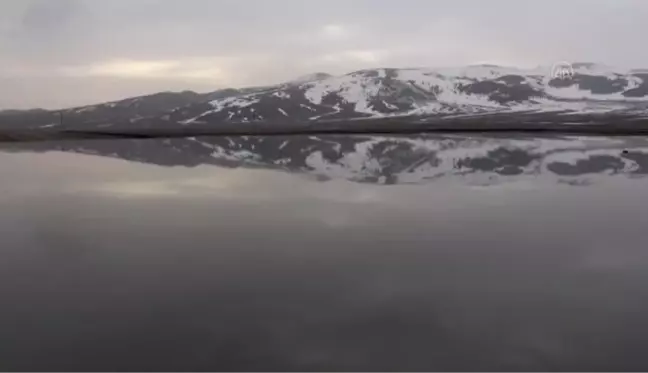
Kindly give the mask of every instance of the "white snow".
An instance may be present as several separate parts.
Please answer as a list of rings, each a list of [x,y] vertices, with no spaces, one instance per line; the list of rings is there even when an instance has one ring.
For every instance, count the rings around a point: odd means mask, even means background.
[[[313,108],[309,106],[302,104],[300,104],[300,107],[304,108],[310,111],[314,112],[317,111]]]
[[[215,111],[220,111],[226,108],[228,109],[233,108],[244,108],[250,106],[259,102],[260,98],[259,94],[249,94],[249,95],[230,97],[222,99],[215,100],[210,103],[214,108]]]
[[[283,99],[290,99],[291,97],[290,93],[283,91],[280,90],[273,93],[272,96]]]
[[[568,87],[559,88],[547,86],[544,91],[552,97],[563,99],[582,99],[608,101],[646,101],[646,98],[642,98],[626,97],[622,95],[623,91],[607,94],[595,94],[588,90],[579,89],[578,85],[575,84]],[[633,88],[635,83],[633,83]]]
[[[217,146],[215,146],[212,155],[215,158],[228,160],[233,161],[241,161],[254,162],[259,161],[260,157],[259,155],[246,150],[227,150]]]
[[[382,102],[385,106],[387,108],[391,110],[396,110],[399,108],[395,106],[390,104],[383,100]]]
[[[577,65],[575,69],[576,74],[607,77],[609,79],[625,79],[627,83],[623,90],[610,94],[594,94],[590,91],[580,89],[576,83],[568,87],[560,88],[552,87],[548,84],[551,79],[551,66],[541,66],[531,69],[484,65],[447,68],[423,68],[395,69],[396,73],[391,77],[392,88],[396,83],[397,89],[409,89],[426,95],[430,99],[411,102],[412,109],[388,114],[379,112],[371,103],[380,101],[391,110],[398,110],[395,105],[387,103],[382,95],[393,95],[391,91],[385,89],[384,84],[387,74],[386,69],[377,69],[373,71],[362,71],[341,76],[313,80],[307,79],[298,87],[304,90],[305,98],[314,105],[321,106],[328,94],[334,94],[345,104],[350,104],[356,113],[366,114],[370,117],[376,117],[421,114],[459,115],[510,112],[549,112],[600,113],[629,109],[628,103],[648,103],[648,97],[639,97],[631,98],[623,96],[623,91],[636,88],[644,83],[643,78],[632,75],[632,71],[625,69],[618,69],[601,65]],[[515,76],[521,79],[521,84],[528,86],[538,93],[538,97],[533,97],[526,101],[502,104],[491,100],[485,95],[462,93],[461,86],[487,80],[497,79],[506,76]],[[213,111],[240,109],[256,104],[265,94],[284,99],[292,99],[287,86],[283,84],[272,91],[257,92],[245,95],[212,101]],[[302,108],[315,112],[321,111],[308,105],[300,104]],[[498,79],[499,84],[508,85],[518,84]],[[320,119],[326,115],[312,116],[312,120]],[[337,104],[334,108],[338,113],[341,110]],[[644,109],[641,113],[648,114],[648,110]],[[283,109],[277,109],[283,114]]]
[[[309,88],[305,91],[305,96],[308,100],[317,105],[322,104],[323,98],[330,93],[336,93],[346,102],[355,105],[355,111],[359,113],[363,113],[381,116],[382,114],[374,110],[369,101],[379,93],[382,83],[375,81],[375,78],[370,78],[360,75],[351,74],[339,77],[335,77],[309,84]]]
[[[280,108],[278,108],[278,111],[282,114],[287,117],[290,116],[287,113],[287,112]]]

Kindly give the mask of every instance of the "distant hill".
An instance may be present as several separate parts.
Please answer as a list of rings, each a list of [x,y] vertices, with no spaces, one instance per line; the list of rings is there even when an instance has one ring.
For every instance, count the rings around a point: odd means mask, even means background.
[[[495,114],[512,116],[533,114],[562,113],[566,122],[578,115],[622,114],[632,116],[648,116],[648,69],[622,70],[591,63],[578,63],[573,65],[575,74],[569,79],[558,79],[551,76],[551,67],[540,67],[528,70],[490,65],[480,65],[438,69],[415,68],[409,69],[382,68],[358,71],[340,76],[316,73],[274,86],[219,90],[203,94],[190,91],[159,93],[116,101],[56,111],[36,110],[23,111],[13,110],[0,112],[0,125],[24,128],[54,127],[62,123],[67,126],[108,127],[119,125],[136,126],[145,122],[147,126],[164,125],[217,125],[221,123],[251,122],[320,121],[404,117],[441,118]]]

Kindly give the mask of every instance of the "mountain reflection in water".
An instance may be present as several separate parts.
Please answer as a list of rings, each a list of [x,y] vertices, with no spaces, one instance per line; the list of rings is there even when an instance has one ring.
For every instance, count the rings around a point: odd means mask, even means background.
[[[557,181],[578,185],[588,184],[592,176],[617,174],[632,177],[648,175],[648,139],[637,137],[611,138],[607,137],[559,136],[534,137],[515,135],[503,136],[423,135],[381,136],[359,135],[203,137],[194,138],[70,141],[3,145],[4,150],[63,151],[119,158],[127,160],[166,166],[182,166],[191,167],[207,164],[229,167],[263,168],[316,175],[319,180],[345,179],[357,182],[384,184],[420,183],[450,177],[459,177],[484,185],[495,184],[504,179],[527,176],[550,176]]]

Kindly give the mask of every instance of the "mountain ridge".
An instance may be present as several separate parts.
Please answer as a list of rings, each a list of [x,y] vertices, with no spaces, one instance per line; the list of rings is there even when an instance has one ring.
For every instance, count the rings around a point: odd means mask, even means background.
[[[570,80],[551,77],[551,66],[525,70],[491,65],[476,65],[454,68],[404,68],[400,69],[388,68],[360,70],[347,74],[298,85],[280,85],[271,90],[211,101],[211,109],[185,121],[185,124],[195,123],[242,122],[278,120],[319,121],[317,120],[398,117],[408,116],[435,117],[458,115],[476,115],[496,113],[545,112],[586,113],[594,114],[626,112],[639,115],[648,114],[648,74],[624,69],[615,70],[603,65],[580,63],[573,68],[575,73]]]
[[[62,125],[106,128],[120,123],[135,127],[143,118],[178,125],[216,125],[220,123],[297,121],[304,122],[401,117],[436,118],[458,116],[477,116],[496,113],[508,115],[557,113],[591,115],[618,113],[648,118],[648,69],[619,69],[599,64],[582,62],[573,64],[574,74],[570,79],[559,79],[552,76],[552,69],[549,65],[526,69],[485,64],[443,68],[383,68],[359,70],[338,76],[321,73],[310,74],[281,84],[259,87],[223,89],[207,93],[197,93],[192,91],[162,92],[115,101],[60,110],[0,111],[0,125],[34,128]]]

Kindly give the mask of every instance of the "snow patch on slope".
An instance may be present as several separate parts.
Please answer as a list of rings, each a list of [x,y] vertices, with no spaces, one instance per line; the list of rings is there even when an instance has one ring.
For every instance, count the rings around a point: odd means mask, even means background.
[[[380,116],[383,114],[376,111],[371,107],[370,100],[379,94],[382,83],[376,79],[354,74],[350,74],[344,76],[332,78],[317,82],[308,84],[305,94],[306,99],[316,105],[321,105],[326,95],[333,93],[338,94],[346,103],[355,104],[355,112]]]
[[[247,107],[252,105],[258,103],[260,99],[257,94],[249,94],[249,95],[230,97],[223,99],[215,100],[210,103],[214,107],[214,111],[220,111],[227,108],[227,109],[236,108],[238,109]]]

